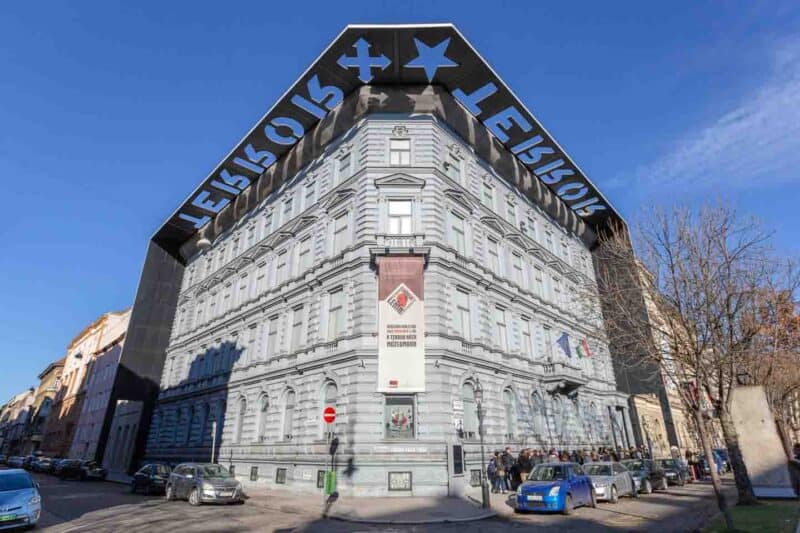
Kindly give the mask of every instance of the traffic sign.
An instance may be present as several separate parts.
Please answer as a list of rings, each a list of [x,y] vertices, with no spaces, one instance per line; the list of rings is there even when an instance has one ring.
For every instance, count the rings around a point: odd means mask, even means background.
[[[323,413],[323,420],[328,424],[332,424],[335,420],[336,416],[336,412],[334,406],[329,406],[324,408]]]

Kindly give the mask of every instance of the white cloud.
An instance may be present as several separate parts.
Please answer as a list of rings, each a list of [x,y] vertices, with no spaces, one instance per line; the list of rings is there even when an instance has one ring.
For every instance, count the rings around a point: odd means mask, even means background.
[[[800,42],[791,42],[778,47],[774,52],[772,73],[763,84],[736,107],[709,124],[701,125],[698,131],[688,133],[684,139],[678,141],[672,150],[637,172],[641,184],[653,186],[690,184],[704,186],[722,185],[741,189],[766,183],[773,183],[800,178]]]

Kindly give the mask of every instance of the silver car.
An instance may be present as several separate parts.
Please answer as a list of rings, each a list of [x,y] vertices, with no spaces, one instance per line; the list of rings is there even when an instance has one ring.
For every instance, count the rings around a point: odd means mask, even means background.
[[[166,500],[182,499],[186,498],[191,505],[199,505],[203,503],[244,503],[241,483],[236,480],[225,467],[217,464],[201,463],[185,463],[177,466],[170,475],[165,490]]]
[[[41,512],[41,497],[38,490],[38,485],[34,482],[29,473],[21,469],[0,470],[0,530],[23,527],[33,527],[38,522]]]
[[[639,489],[631,472],[618,462],[608,461],[604,462],[585,463],[583,466],[584,471],[590,477],[595,493],[596,500],[604,500],[615,504],[620,496],[629,496],[637,498]]]

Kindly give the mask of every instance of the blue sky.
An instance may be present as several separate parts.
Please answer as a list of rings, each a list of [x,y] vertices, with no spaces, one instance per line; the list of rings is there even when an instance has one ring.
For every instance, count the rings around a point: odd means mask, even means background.
[[[3,2],[0,11],[0,187],[3,211],[0,238],[0,402],[36,382],[36,375],[52,360],[63,356],[66,344],[86,325],[105,311],[123,309],[133,301],[147,240],[163,221],[347,23],[454,22],[628,220],[635,222],[654,205],[724,199],[774,229],[777,248],[789,256],[798,254],[800,179],[800,11],[793,2],[592,2],[396,1],[358,2]]]

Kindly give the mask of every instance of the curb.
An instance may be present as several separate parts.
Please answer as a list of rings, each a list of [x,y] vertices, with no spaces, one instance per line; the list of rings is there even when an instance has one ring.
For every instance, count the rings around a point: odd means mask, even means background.
[[[329,514],[327,518],[346,522],[368,524],[397,525],[421,525],[451,523],[462,523],[482,520],[498,516],[495,511],[489,511],[473,517],[457,518],[443,518],[423,520],[403,520],[381,519],[374,519],[356,518],[337,515]]]

